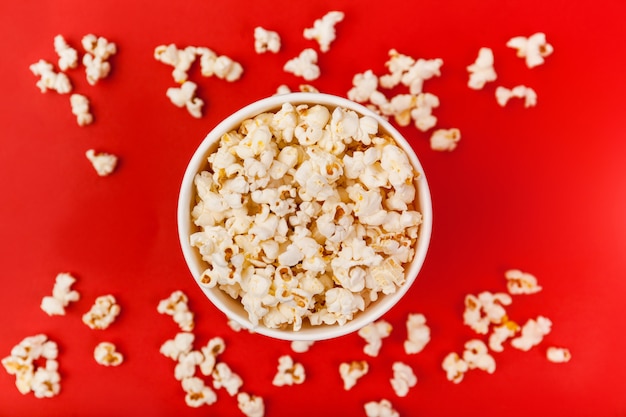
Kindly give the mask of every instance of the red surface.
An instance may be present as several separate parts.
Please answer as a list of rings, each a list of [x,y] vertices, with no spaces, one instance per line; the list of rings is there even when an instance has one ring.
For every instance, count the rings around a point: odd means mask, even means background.
[[[171,360],[159,354],[159,346],[178,332],[173,320],[156,312],[157,303],[177,288],[186,292],[196,315],[196,346],[221,335],[228,345],[222,357],[244,380],[243,390],[264,397],[267,416],[364,415],[363,403],[388,398],[403,416],[626,416],[626,351],[622,308],[626,285],[626,193],[623,48],[626,37],[623,23],[626,7],[623,1],[423,1],[409,7],[406,2],[342,1],[297,2],[123,1],[94,2],[68,1],[4,1],[0,6],[2,141],[0,149],[1,225],[0,358],[26,336],[43,332],[60,345],[61,394],[49,400],[18,393],[13,377],[0,370],[0,416],[158,416],[241,415],[234,399],[219,389],[217,404],[196,409],[187,407]],[[320,55],[321,77],[312,83],[322,91],[346,96],[353,74],[370,69],[381,75],[391,47],[417,58],[443,58],[442,77],[427,82],[424,89],[440,96],[441,107],[435,110],[440,127],[459,127],[463,136],[458,148],[449,154],[431,151],[426,135],[411,127],[402,130],[419,154],[432,190],[434,221],[432,244],[422,272],[405,300],[384,317],[395,327],[376,359],[363,354],[363,340],[355,334],[315,344],[306,354],[293,354],[288,343],[230,330],[223,316],[203,296],[186,269],[177,241],[175,215],[178,187],[188,159],[208,131],[230,113],[253,100],[272,94],[282,82],[294,89],[304,81],[281,70],[284,63],[305,48],[318,46],[302,37],[302,30],[332,9],[346,12],[330,51]],[[505,291],[504,270],[516,267],[536,275],[544,290],[536,295],[516,296],[508,314],[521,323],[540,314],[552,319],[553,329],[542,344],[525,353],[509,347],[496,355],[497,369],[493,375],[473,370],[459,386],[447,381],[440,362],[449,351],[462,351],[463,342],[477,336],[462,321],[464,295],[484,291]],[[52,38],[60,33],[78,50],[83,34],[100,34],[119,45],[110,77],[93,87],[85,82],[83,68],[68,71],[77,91],[91,98],[95,124],[78,128],[66,95],[39,92],[28,66],[41,58],[56,61]],[[155,45],[170,44],[207,46],[242,63],[245,76],[237,83],[201,77],[196,67],[189,76],[200,85],[199,94],[206,102],[204,118],[197,120],[168,101],[164,92],[174,84],[169,68],[152,57]],[[73,272],[81,298],[61,317],[49,317],[38,308],[41,298],[51,292],[57,272]],[[544,31],[555,50],[543,66],[529,70],[505,43],[510,37]],[[468,89],[466,68],[483,45],[493,48],[499,80],[479,92]],[[111,328],[95,332],[80,321],[98,295],[115,294],[123,311]],[[407,313],[425,313],[433,339],[418,355],[406,355],[402,348]],[[538,106],[527,110],[517,101],[502,109],[494,99],[495,85],[528,84],[538,93]],[[281,354],[289,354],[306,367],[307,379],[303,385],[276,388],[271,383]],[[419,381],[406,398],[396,397],[389,383],[392,363],[398,359],[412,366]],[[337,368],[342,361],[368,359],[371,371],[352,390],[344,392]],[[279,32],[284,42],[280,54],[255,54],[252,31],[257,24]],[[90,147],[120,156],[118,171],[106,178],[98,177],[83,154]],[[100,367],[92,358],[93,347],[102,340],[114,341],[127,360],[119,368]],[[567,365],[547,362],[544,351],[549,345],[568,346],[574,358]]]

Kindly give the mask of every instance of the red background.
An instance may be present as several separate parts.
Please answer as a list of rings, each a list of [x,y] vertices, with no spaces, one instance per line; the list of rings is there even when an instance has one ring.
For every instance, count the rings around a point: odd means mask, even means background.
[[[61,394],[48,400],[18,393],[12,376],[0,371],[0,416],[156,416],[243,415],[222,388],[217,404],[196,409],[186,406],[179,382],[174,379],[174,362],[158,353],[160,345],[179,331],[170,317],[156,313],[157,303],[177,288],[186,292],[196,316],[196,348],[214,336],[223,336],[227,347],[221,358],[245,380],[242,390],[264,397],[267,416],[364,415],[363,403],[388,398],[403,416],[626,416],[626,348],[622,307],[626,286],[626,146],[623,109],[626,86],[624,79],[624,1],[425,1],[418,2],[338,1],[299,2],[121,1],[46,1],[4,1],[0,4],[1,80],[0,212],[1,268],[0,358],[25,337],[43,332],[60,345]],[[292,353],[289,343],[230,330],[223,316],[204,297],[187,270],[177,242],[175,215],[178,187],[188,159],[208,131],[230,113],[252,101],[273,94],[283,82],[295,90],[303,80],[281,70],[284,63],[305,48],[318,45],[303,38],[302,31],[331,9],[346,13],[329,52],[320,55],[321,78],[311,83],[322,91],[345,96],[356,73],[371,69],[381,76],[391,47],[415,58],[443,58],[442,77],[425,82],[425,90],[440,96],[439,127],[459,127],[463,136],[457,149],[447,154],[430,150],[427,135],[411,127],[401,129],[418,153],[430,184],[434,211],[433,238],[424,268],[405,299],[384,317],[395,327],[376,359],[363,354],[364,341],[356,334],[314,344],[306,354]],[[484,291],[505,291],[504,270],[518,268],[536,275],[544,289],[539,294],[515,297],[508,314],[520,323],[541,314],[553,320],[553,328],[542,344],[525,353],[510,347],[495,355],[498,370],[492,375],[473,370],[459,386],[447,381],[440,362],[449,351],[462,351],[464,342],[476,336],[462,321],[464,295]],[[28,66],[40,59],[57,62],[52,39],[59,33],[81,52],[80,40],[87,32],[103,36],[119,45],[110,77],[93,86],[86,84],[83,67],[68,72],[76,91],[90,97],[95,123],[79,128],[70,110],[68,96],[39,92]],[[174,85],[170,68],[152,58],[155,46],[172,43],[207,47],[241,62],[246,72],[236,83],[202,77],[196,67],[189,73],[205,103],[205,116],[198,120],[170,103],[164,92]],[[68,307],[66,316],[49,317],[38,307],[42,296],[50,294],[57,272],[74,273],[81,299]],[[544,65],[529,70],[506,43],[512,36],[527,35],[543,30],[555,50]],[[123,310],[111,328],[95,332],[80,321],[98,295],[114,294]],[[493,49],[498,80],[479,92],[467,88],[467,68],[483,45]],[[418,355],[406,355],[402,347],[408,313],[425,313],[433,339]],[[281,354],[289,354],[307,370],[305,384],[275,388],[271,383]],[[526,110],[518,99],[501,109],[494,99],[495,86],[529,85],[538,93],[538,106]],[[397,398],[388,382],[396,359],[412,366],[419,381],[406,398]],[[253,28],[259,25],[278,31],[284,44],[280,53],[259,55],[253,51]],[[119,155],[119,168],[109,177],[99,178],[83,154],[90,148]],[[351,391],[344,391],[338,369],[340,362],[367,359],[371,370]],[[102,340],[113,341],[125,356],[124,365],[108,369],[93,362],[93,347]],[[545,349],[552,345],[569,347],[574,358],[567,364],[548,363]]]

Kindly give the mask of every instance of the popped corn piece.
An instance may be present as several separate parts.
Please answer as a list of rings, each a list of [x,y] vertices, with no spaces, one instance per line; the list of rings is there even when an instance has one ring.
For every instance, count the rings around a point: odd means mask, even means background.
[[[313,27],[304,29],[303,33],[304,39],[315,40],[318,42],[321,52],[326,52],[330,49],[330,45],[336,38],[336,32],[335,25],[344,19],[344,13],[340,11],[330,11],[321,18],[315,20]]]
[[[225,55],[218,55],[210,49],[205,47],[198,47],[196,50],[196,54],[200,56],[201,75],[209,77],[214,75],[220,79],[223,79],[229,82],[234,82],[241,78],[243,71],[243,67],[240,63]]]
[[[409,89],[410,94],[415,95],[422,93],[424,81],[428,80],[436,76],[441,76],[440,69],[443,64],[443,60],[439,58],[426,60],[420,58],[404,73],[402,75],[400,82]]]
[[[462,358],[455,352],[450,352],[444,359],[442,363],[442,367],[446,372],[446,376],[449,381],[459,384],[462,381],[465,374],[468,371],[469,367],[466,361]]]
[[[354,76],[352,80],[353,87],[348,91],[347,96],[349,99],[360,103],[371,101],[372,94],[377,91],[378,85],[378,78],[371,69],[363,73],[359,73]]]
[[[58,371],[58,362],[55,360],[47,360],[44,366],[37,367],[32,377],[31,385],[31,389],[35,397],[40,398],[50,398],[56,396],[60,391],[60,375]]]
[[[175,367],[174,374],[176,380],[182,380],[186,378],[192,377],[195,375],[196,367],[202,363],[204,358],[203,354],[199,351],[193,350],[189,352],[181,352],[178,356],[177,363]]]
[[[117,351],[117,347],[113,343],[107,342],[101,342],[94,348],[94,358],[96,362],[101,365],[108,366],[119,366],[123,361],[123,355]]]
[[[196,58],[197,47],[190,46],[180,49],[174,44],[170,44],[168,45],[160,45],[155,48],[154,53],[154,58],[158,61],[174,67],[172,74],[174,81],[181,84],[188,80],[188,72]]]
[[[192,116],[196,118],[202,118],[202,108],[204,104],[204,101],[196,95],[197,84],[192,81],[184,81],[180,87],[171,87],[166,90],[166,95],[174,105],[181,108],[185,107]]]
[[[518,85],[510,89],[502,86],[498,86],[495,91],[496,99],[499,105],[503,107],[507,105],[508,101],[512,98],[517,98],[524,99],[524,107],[527,108],[536,106],[537,100],[537,95],[535,91],[531,88],[523,85]]]
[[[571,354],[569,349],[561,347],[549,347],[546,351],[547,358],[550,362],[557,363],[562,363],[569,362],[571,358]]]
[[[78,55],[77,50],[73,48],[67,43],[65,39],[62,35],[59,34],[54,37],[54,47],[55,51],[59,57],[58,64],[61,71],[65,71],[71,68],[76,68],[78,63]]]
[[[431,149],[438,151],[450,151],[454,150],[457,146],[461,138],[461,134],[459,129],[455,128],[449,129],[438,129],[433,132],[430,138],[430,145]]]
[[[287,94],[292,92],[292,90],[286,84],[282,84],[277,87],[277,89],[275,95]]]
[[[390,381],[392,387],[397,396],[401,397],[405,397],[408,393],[409,389],[413,387],[417,384],[417,378],[414,373],[410,366],[402,362],[397,361],[393,363],[392,367],[393,371],[393,377]]]
[[[356,385],[357,381],[362,377],[368,373],[369,369],[369,365],[366,361],[363,360],[359,361],[344,362],[339,365],[339,372],[343,382],[345,390],[349,390]]]
[[[382,340],[390,335],[393,328],[391,324],[384,320],[379,320],[379,321],[366,325],[358,331],[358,335],[362,337],[366,342],[366,344],[363,349],[365,354],[373,357],[377,357],[382,346]]]
[[[393,407],[392,403],[388,399],[383,399],[379,402],[371,401],[364,404],[365,413],[367,417],[399,417],[400,415]]]
[[[468,66],[467,69],[469,73],[468,87],[475,90],[479,90],[483,88],[486,83],[494,81],[497,79],[497,75],[494,69],[494,60],[493,51],[489,48],[483,47],[479,49],[478,56],[474,63]]]
[[[518,269],[510,269],[505,272],[505,277],[507,281],[507,288],[510,294],[531,294],[536,293],[542,290],[542,286],[538,285],[536,277],[530,273],[524,272]]]
[[[254,30],[254,41],[255,53],[261,54],[269,51],[275,53],[279,52],[281,47],[281,40],[280,36],[277,32],[266,29],[260,26],[256,26]]]
[[[404,342],[404,349],[407,354],[415,354],[422,351],[431,338],[430,329],[427,325],[425,316],[422,314],[409,314],[406,322],[407,334],[407,338]]]
[[[242,386],[243,382],[240,376],[233,372],[227,364],[223,362],[220,362],[216,364],[215,368],[212,373],[213,379],[213,385],[215,389],[225,388],[230,396],[235,396],[239,392],[239,388]]]
[[[88,34],[83,37],[81,41],[82,45],[86,52],[83,57],[82,62],[85,67],[87,81],[91,85],[97,84],[101,79],[105,78],[109,75],[111,68],[110,64],[108,60],[111,56],[117,53],[117,46],[114,42],[109,42],[106,38],[97,36],[92,34]]]
[[[552,324],[551,320],[542,316],[538,316],[537,319],[530,319],[522,326],[521,335],[511,340],[511,345],[519,350],[527,351],[542,342],[544,336],[550,332]]]
[[[114,296],[112,295],[104,295],[96,298],[96,299],[90,310],[82,316],[83,322],[89,327],[93,329],[106,329],[112,324],[120,313],[121,309]]]
[[[41,303],[41,309],[49,315],[65,315],[65,307],[71,302],[79,300],[80,294],[76,291],[70,289],[76,280],[70,273],[58,273],[55,279],[55,282],[51,296],[44,296]]]
[[[504,293],[497,293],[493,294],[487,291],[480,293],[477,297],[473,295],[467,295],[465,299],[465,308],[463,316],[465,325],[466,324],[479,334],[487,334],[489,329],[490,324],[500,324],[506,320],[506,313],[504,306],[511,304],[512,300],[508,294]]]
[[[187,332],[180,332],[172,339],[168,340],[161,345],[160,349],[160,353],[169,358],[173,360],[177,361],[181,354],[186,354],[192,351],[193,343],[195,336],[193,333]]]
[[[320,69],[317,63],[318,58],[317,53],[314,49],[306,48],[298,56],[291,59],[286,62],[283,68],[284,71],[303,78],[308,81],[312,81],[320,77]]]
[[[263,398],[259,396],[253,395],[243,392],[238,392],[237,397],[238,407],[246,417],[264,417],[265,413],[265,408]]]
[[[388,51],[389,59],[385,64],[388,69],[389,73],[381,76],[379,80],[382,87],[390,89],[398,85],[401,81],[402,77],[415,63],[415,59],[407,55],[402,54],[394,49]]]
[[[177,324],[182,331],[191,331],[195,328],[194,315],[189,309],[188,304],[188,298],[186,294],[179,290],[177,290],[172,292],[168,298],[160,301],[157,307],[157,311],[162,314],[166,314],[172,316],[173,321]]]
[[[37,63],[32,64],[29,68],[34,75],[40,77],[36,84],[42,93],[44,93],[49,90],[53,90],[60,94],[66,94],[72,91],[72,85],[66,74],[62,73],[58,73],[54,71],[53,65],[44,60],[40,59]]]
[[[290,346],[292,350],[293,351],[297,353],[303,353],[308,351],[310,347],[314,344],[314,341],[299,341],[295,340],[291,342]]]
[[[208,376],[212,374],[215,368],[215,364],[217,363],[217,356],[224,352],[225,348],[225,344],[224,340],[220,337],[214,337],[208,341],[206,346],[202,347],[201,350],[203,356],[203,360],[199,364],[200,370],[202,374]]]
[[[99,176],[106,176],[111,174],[115,170],[118,160],[117,156],[109,153],[102,152],[96,153],[96,151],[92,149],[86,150],[86,156],[93,166]]]
[[[190,377],[182,380],[181,385],[186,394],[185,399],[186,404],[190,407],[197,408],[203,405],[209,405],[214,404],[217,400],[217,396],[213,390],[205,384],[203,380],[197,377]]]
[[[424,132],[435,126],[437,122],[437,117],[432,114],[432,109],[440,106],[440,102],[438,97],[430,93],[419,93],[413,97],[415,97],[415,106],[410,109],[410,117],[414,122],[415,127],[421,131]]]
[[[278,363],[277,372],[274,377],[272,383],[275,386],[281,386],[298,384],[302,384],[305,380],[306,376],[304,367],[299,363],[294,363],[293,359],[288,355],[279,356]]]
[[[489,348],[496,352],[502,352],[503,348],[502,344],[507,340],[515,335],[520,330],[520,326],[513,321],[507,319],[501,324],[493,327],[492,333],[490,335],[488,340]]]
[[[545,33],[538,32],[527,38],[523,36],[514,37],[509,40],[506,45],[517,50],[517,56],[521,58],[525,58],[525,63],[529,69],[544,63],[546,57],[553,53],[553,46],[547,42]]]
[[[90,104],[88,99],[86,96],[79,94],[75,93],[70,96],[70,101],[71,109],[72,113],[76,116],[78,125],[81,126],[85,126],[91,124],[93,121],[93,116],[90,112]]]
[[[495,370],[496,366],[494,358],[488,353],[488,348],[482,340],[476,339],[472,339],[464,344],[465,349],[463,353],[463,360],[466,362],[469,369],[480,369],[492,374]]]

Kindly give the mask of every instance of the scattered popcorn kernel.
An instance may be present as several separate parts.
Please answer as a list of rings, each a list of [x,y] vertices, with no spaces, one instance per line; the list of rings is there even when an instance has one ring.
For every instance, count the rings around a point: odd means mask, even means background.
[[[60,375],[58,372],[58,364],[56,360],[47,360],[44,366],[37,367],[32,377],[31,388],[33,393],[36,398],[50,398],[59,394],[60,390]]]
[[[256,26],[254,30],[254,45],[256,53],[260,54],[270,51],[268,52],[276,53],[280,51],[281,45],[281,39],[278,33],[274,31],[268,30],[260,26]]]
[[[208,386],[206,386],[203,380],[197,377],[190,377],[182,380],[181,385],[186,394],[185,399],[186,404],[190,407],[197,408],[203,405],[209,405],[214,404],[217,400],[217,396],[213,390]]]
[[[560,347],[549,347],[546,351],[547,358],[550,362],[557,363],[562,363],[569,362],[571,358],[571,354],[569,349]]]
[[[171,293],[169,297],[160,301],[157,307],[157,311],[162,314],[166,314],[172,316],[172,318],[182,331],[192,331],[194,328],[194,314],[189,310],[188,303],[188,298],[184,292],[178,290]]]
[[[361,103],[371,101],[372,94],[377,91],[378,85],[378,77],[374,74],[372,70],[368,70],[363,73],[356,74],[352,79],[353,87],[347,92],[347,97],[351,100]]]
[[[196,54],[200,56],[201,75],[209,77],[214,75],[220,79],[223,79],[229,82],[234,82],[241,78],[243,71],[242,65],[226,55],[218,55],[211,49],[204,47],[196,47]]]
[[[61,71],[65,71],[71,68],[76,68],[78,63],[78,54],[76,50],[68,45],[64,37],[60,34],[55,36],[54,41],[54,47],[55,51],[59,57],[58,64]]]
[[[551,329],[552,323],[548,318],[539,315],[536,320],[530,319],[522,326],[521,335],[511,340],[511,345],[516,348],[525,351],[529,350],[543,341],[543,337],[549,333]]]
[[[385,64],[388,69],[389,73],[380,77],[380,85],[385,88],[390,89],[400,84],[403,75],[408,72],[411,67],[416,63],[415,59],[407,55],[402,54],[394,49],[388,51],[389,59]]]
[[[497,75],[494,69],[494,59],[493,52],[490,48],[482,47],[479,51],[478,56],[475,62],[467,67],[469,74],[469,79],[468,84],[469,88],[476,90],[482,89],[487,82],[491,82],[497,80]]]
[[[204,101],[196,96],[197,84],[192,81],[184,81],[180,87],[171,87],[166,91],[166,95],[174,105],[181,108],[185,107],[192,116],[196,118],[202,118],[202,108],[204,104]]]
[[[224,340],[220,337],[214,337],[208,341],[206,346],[202,347],[201,350],[203,356],[203,360],[199,364],[200,370],[202,374],[208,376],[212,374],[215,368],[217,361],[217,356],[224,352],[225,348],[225,344]]]
[[[118,159],[115,155],[107,153],[102,152],[98,153],[93,149],[89,149],[86,153],[86,157],[92,164],[94,168],[99,176],[106,176],[111,174],[115,170],[117,163]]]
[[[190,46],[180,50],[175,44],[171,44],[167,45],[160,45],[155,48],[154,53],[154,58],[158,61],[175,68],[172,71],[172,76],[175,82],[183,84],[188,78],[188,72],[196,57],[197,48]]]
[[[117,347],[113,343],[107,342],[100,342],[94,350],[94,356],[96,363],[106,366],[119,366],[123,361],[123,355],[117,351]]]
[[[106,329],[113,323],[119,314],[121,309],[113,295],[105,295],[97,297],[97,298],[89,311],[83,315],[82,320],[87,326],[93,329]]]
[[[507,288],[510,294],[532,294],[541,291],[542,287],[538,285],[536,277],[529,273],[524,272],[518,269],[512,269],[505,272],[505,277],[507,281]]]
[[[510,338],[516,335],[520,330],[520,326],[516,323],[508,319],[501,324],[493,327],[492,333],[490,335],[488,340],[489,348],[496,352],[503,352],[503,343]]]
[[[194,376],[196,372],[196,368],[203,362],[204,358],[203,354],[199,351],[193,350],[189,352],[181,352],[178,356],[177,363],[175,366],[174,375],[176,380],[182,380]]]
[[[83,57],[82,63],[85,67],[87,81],[91,85],[97,84],[99,80],[105,78],[109,75],[111,68],[110,64],[108,60],[111,56],[117,53],[117,47],[115,43],[109,41],[103,37],[98,37],[92,34],[88,34],[83,37],[81,42],[83,47],[87,53]]]
[[[524,99],[524,108],[532,107],[536,106],[537,101],[537,97],[536,92],[531,88],[523,85],[519,85],[509,89],[502,86],[498,86],[495,91],[496,99],[499,105],[503,107],[507,105],[508,101],[512,98],[517,98]]]
[[[378,402],[374,401],[368,402],[364,405],[365,412],[367,417],[399,417],[400,415],[393,407],[390,401],[385,399]]]
[[[369,364],[365,361],[353,361],[349,363],[345,362],[341,363],[339,367],[339,372],[344,384],[344,390],[350,390],[354,386],[355,386],[358,380],[369,372]]]
[[[430,329],[427,325],[425,316],[422,314],[409,314],[406,322],[407,334],[407,338],[404,342],[404,349],[407,354],[415,354],[422,351],[431,338]]]
[[[474,339],[465,343],[465,349],[463,353],[463,360],[466,362],[469,369],[480,369],[492,374],[495,370],[496,366],[494,358],[488,353],[488,349],[484,342],[478,339]]]
[[[417,384],[417,378],[414,373],[411,367],[404,363],[400,362],[394,362],[392,366],[393,372],[393,377],[390,382],[395,393],[400,397],[405,397],[408,393],[409,389],[413,387]]]
[[[76,291],[70,289],[76,280],[70,273],[59,273],[56,277],[55,282],[51,296],[44,296],[41,303],[41,309],[49,315],[65,315],[65,307],[71,302],[79,300],[80,294]]]
[[[290,345],[292,350],[297,353],[303,353],[308,351],[310,347],[314,344],[314,341],[294,341],[296,340],[292,341]]]
[[[468,371],[469,367],[466,361],[460,357],[457,353],[451,351],[444,359],[442,363],[442,367],[446,372],[446,376],[448,380],[455,383],[459,383],[462,381],[465,374]]]
[[[318,57],[316,51],[310,48],[306,48],[298,56],[287,61],[283,67],[284,71],[303,78],[308,81],[312,81],[320,77],[320,69],[317,63]]]
[[[74,93],[70,97],[70,101],[71,109],[72,113],[76,116],[78,125],[81,126],[85,126],[91,124],[93,121],[93,116],[90,112],[90,105],[89,101],[87,97],[83,95]]]
[[[513,48],[517,50],[517,57],[524,58],[528,68],[532,68],[544,63],[546,57],[553,53],[553,46],[546,41],[546,36],[544,33],[538,32],[527,38],[522,36],[513,37],[507,42],[506,46]]]
[[[454,150],[457,146],[461,138],[461,134],[459,129],[455,128],[449,129],[438,129],[433,132],[430,138],[430,145],[431,149],[438,151],[450,151]]]
[[[479,334],[488,334],[490,324],[500,324],[506,320],[506,311],[503,307],[511,304],[512,300],[508,294],[504,293],[492,293],[485,291],[476,296],[472,295],[467,295],[465,299],[464,323],[470,327]]]
[[[215,389],[225,388],[230,396],[235,396],[239,392],[239,388],[242,386],[243,382],[239,375],[235,374],[226,363],[222,362],[217,363],[212,373],[213,379],[213,385]]]
[[[160,349],[160,353],[167,357],[173,360],[177,361],[181,354],[186,354],[192,351],[194,341],[195,337],[193,333],[185,332],[180,332],[172,339],[168,340],[161,345]]]
[[[66,94],[72,91],[72,85],[66,74],[62,73],[57,73],[54,69],[53,65],[44,60],[40,59],[37,63],[30,65],[30,71],[36,76],[40,77],[36,84],[42,93],[52,90],[60,94]]]
[[[238,407],[246,417],[264,417],[265,412],[265,408],[263,398],[259,396],[251,395],[244,392],[239,392],[237,396]]]
[[[281,386],[298,384],[302,384],[306,378],[304,367],[299,363],[294,363],[293,359],[288,355],[279,356],[278,363],[278,370],[273,379],[272,384],[275,386]]]
[[[339,11],[330,11],[320,19],[315,20],[313,27],[304,29],[303,35],[305,39],[316,40],[318,43],[322,52],[326,52],[330,49],[330,45],[336,38],[336,34],[335,25],[344,19],[344,13]]]
[[[366,325],[358,331],[358,335],[362,337],[366,342],[363,350],[368,356],[377,357],[382,346],[382,340],[390,335],[393,328],[391,324],[384,320],[379,320],[379,321]]]

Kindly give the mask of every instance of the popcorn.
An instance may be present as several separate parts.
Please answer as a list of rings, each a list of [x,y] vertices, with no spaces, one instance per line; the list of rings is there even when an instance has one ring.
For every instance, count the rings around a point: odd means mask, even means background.
[[[373,401],[367,402],[364,406],[365,412],[367,417],[399,417],[400,415],[393,407],[390,401],[386,399],[383,399],[379,402]]]
[[[76,68],[78,63],[78,54],[76,50],[68,45],[64,37],[59,34],[54,37],[54,47],[55,51],[59,57],[58,64],[61,71],[65,71],[71,68]]]
[[[409,389],[413,387],[417,384],[417,378],[414,373],[411,367],[406,364],[398,361],[393,363],[392,367],[393,371],[393,377],[390,382],[395,393],[400,397],[405,397],[408,393]]]
[[[353,361],[351,362],[344,362],[340,364],[339,368],[339,372],[344,384],[344,389],[349,390],[356,385],[357,381],[362,377],[368,373],[369,369],[369,364],[365,361]]]
[[[493,294],[487,291],[479,293],[478,297],[471,295],[467,295],[465,299],[465,310],[463,315],[464,323],[470,327],[479,334],[488,334],[489,324],[500,324],[506,320],[506,313],[504,306],[511,304],[512,300],[508,294],[504,293],[497,293]]]
[[[496,99],[499,105],[503,107],[507,105],[508,101],[512,98],[524,98],[524,108],[532,107],[536,106],[537,101],[537,97],[536,92],[531,88],[523,85],[519,85],[509,89],[502,86],[498,86],[495,91]]]
[[[208,376],[212,374],[215,368],[215,364],[217,363],[217,356],[225,351],[225,344],[224,340],[220,337],[214,337],[208,341],[206,346],[201,348],[201,352],[203,356],[203,360],[199,364],[200,370],[202,374]]]
[[[274,31],[268,30],[260,26],[256,26],[254,30],[254,41],[255,52],[259,54],[267,52],[267,51],[275,53],[279,52],[281,47],[281,39],[278,33]]]
[[[527,38],[522,36],[513,37],[507,42],[506,46],[513,48],[517,50],[517,57],[524,58],[528,68],[532,68],[544,63],[546,57],[553,53],[553,46],[546,41],[546,36],[544,33],[538,32]]]
[[[507,288],[510,294],[532,294],[541,291],[542,287],[538,285],[537,280],[535,276],[517,269],[513,269],[505,271],[505,277],[507,280]]]
[[[185,332],[180,332],[172,339],[168,340],[161,345],[160,349],[160,353],[169,358],[173,360],[177,361],[182,354],[186,354],[192,351],[193,343],[195,337],[193,333]]]
[[[287,385],[302,384],[306,378],[304,367],[299,363],[294,363],[293,359],[288,355],[279,356],[278,363],[278,370],[273,379],[272,384],[275,386],[282,386]]]
[[[65,307],[67,307],[70,302],[78,301],[81,295],[76,291],[69,288],[75,283],[76,279],[69,273],[59,273],[56,277],[55,282],[51,296],[47,296],[43,297],[40,305],[41,309],[49,315],[65,315]]]
[[[194,314],[189,310],[188,303],[188,298],[184,292],[178,290],[171,293],[169,297],[160,301],[157,307],[157,311],[162,314],[170,315],[182,331],[192,331],[194,327]]]
[[[455,128],[449,129],[438,129],[433,132],[430,138],[430,145],[431,149],[438,151],[450,151],[454,150],[457,146],[461,138],[461,134],[459,129]]]
[[[93,121],[93,116],[90,112],[90,105],[89,101],[87,97],[83,95],[74,93],[70,96],[71,112],[76,116],[78,125],[81,126],[85,126],[91,124]]]
[[[380,77],[380,85],[385,88],[391,89],[400,84],[403,75],[408,72],[415,63],[415,59],[407,55],[402,54],[394,49],[388,51],[389,59],[385,64],[388,69],[389,73]]]
[[[550,362],[557,363],[562,363],[569,362],[571,358],[571,354],[569,349],[560,347],[549,347],[546,351],[547,358]]]
[[[552,323],[548,318],[542,316],[538,316],[537,319],[529,319],[524,325],[521,330],[521,335],[511,340],[511,345],[516,348],[524,351],[528,351],[534,346],[538,345],[543,339],[543,337],[549,333],[551,329]]]
[[[25,395],[32,391],[36,398],[48,398],[57,395],[60,391],[60,376],[58,372],[58,364],[57,360],[58,352],[58,347],[55,341],[49,340],[45,334],[38,334],[33,336],[29,336],[13,347],[9,356],[3,358],[1,362],[6,371],[11,375],[15,375],[15,383],[19,392]]]
[[[97,363],[104,366],[119,366],[123,361],[123,355],[117,351],[116,347],[113,343],[107,342],[101,342],[95,347],[94,352],[94,358]]]
[[[29,68],[34,75],[40,77],[36,84],[42,93],[52,90],[60,94],[66,94],[72,91],[72,85],[66,74],[55,72],[53,65],[44,60],[40,59],[37,63],[32,64]]]
[[[463,353],[463,360],[467,363],[468,369],[480,369],[492,374],[495,370],[496,366],[494,358],[488,353],[488,349],[484,342],[478,339],[473,339],[465,343],[465,350]]]
[[[90,310],[82,316],[82,320],[86,325],[92,329],[106,329],[113,323],[120,312],[120,307],[116,302],[114,295],[104,295],[96,298],[96,299]]]
[[[101,152],[99,153],[92,149],[89,149],[86,153],[86,157],[92,164],[94,168],[99,176],[106,176],[110,174],[115,170],[117,163],[118,159],[115,155],[108,153]]]
[[[320,77],[320,69],[317,63],[318,57],[316,51],[310,48],[306,48],[298,56],[287,61],[283,67],[284,71],[303,78],[308,81],[312,81]]]
[[[192,116],[196,118],[202,118],[202,106],[204,105],[204,101],[196,96],[197,84],[192,81],[184,81],[180,87],[171,87],[166,90],[166,95],[174,105],[181,108],[185,107]]]
[[[182,387],[186,394],[185,399],[186,404],[190,407],[197,408],[203,405],[209,405],[213,404],[217,401],[217,397],[214,391],[208,386],[206,386],[203,380],[197,377],[190,377],[182,380]]]
[[[358,335],[362,337],[366,342],[366,344],[363,349],[365,354],[374,357],[378,356],[378,354],[382,346],[382,340],[390,335],[393,328],[391,324],[384,320],[379,320],[379,321],[366,325],[358,331]]]
[[[313,27],[304,29],[303,35],[305,39],[316,40],[318,43],[322,52],[326,52],[330,49],[330,45],[336,38],[336,34],[335,25],[344,19],[344,13],[339,11],[330,11],[320,19],[315,20]]]
[[[372,95],[377,91],[378,85],[378,77],[374,74],[372,70],[368,70],[363,73],[356,74],[352,79],[353,87],[347,92],[347,97],[351,100],[361,103],[363,103],[371,100]]]
[[[216,364],[215,368],[212,373],[213,379],[213,385],[215,389],[225,388],[230,396],[235,396],[239,392],[239,388],[242,386],[243,382],[239,375],[235,374],[226,363],[222,362]]]
[[[507,340],[515,335],[520,330],[520,326],[515,322],[510,320],[505,320],[502,324],[493,327],[493,330],[489,337],[488,342],[490,349],[496,352],[502,352],[503,348],[502,344]]]
[[[158,61],[174,67],[172,72],[172,76],[175,82],[182,84],[188,79],[188,72],[196,57],[197,47],[190,46],[180,49],[174,44],[170,44],[168,45],[160,45],[155,48],[154,53],[154,58]]]
[[[475,62],[467,67],[469,75],[468,87],[475,90],[479,90],[483,88],[486,83],[494,81],[497,79],[497,75],[494,69],[494,60],[493,51],[489,48],[483,47],[479,49],[478,56]]]
[[[234,82],[241,78],[244,69],[240,63],[225,55],[218,55],[210,49],[205,47],[196,47],[196,52],[200,57],[201,74],[204,76],[209,77],[214,75],[220,79],[230,82]]]
[[[238,407],[246,417],[263,417],[265,413],[264,401],[262,397],[248,394],[249,393],[241,392],[237,394]]]
[[[444,359],[442,363],[442,367],[446,372],[446,376],[449,381],[459,384],[462,381],[465,374],[468,371],[469,367],[466,361],[462,358],[455,352],[450,352]]]
[[[98,37],[92,34],[88,34],[83,37],[81,42],[83,47],[87,53],[83,57],[82,63],[85,67],[87,80],[90,85],[96,85],[101,79],[105,78],[109,75],[111,68],[110,64],[108,60],[111,56],[117,53],[117,47],[115,43],[109,41],[103,37]]]
[[[308,351],[310,347],[314,344],[314,341],[299,341],[293,340],[290,345],[292,350],[297,353],[303,353]]]
[[[183,380],[186,378],[192,377],[195,375],[196,367],[202,363],[204,359],[203,353],[193,350],[188,352],[182,352],[178,355],[177,362],[175,366],[174,375],[176,380]]]
[[[422,314],[409,314],[406,322],[407,338],[404,342],[404,349],[407,354],[415,354],[421,352],[430,340],[430,329],[426,324],[426,317]]]
[[[443,60],[438,58],[429,60],[423,59],[418,59],[402,76],[400,80],[402,84],[409,88],[410,94],[415,95],[422,93],[423,85],[424,81],[441,75],[440,69],[443,64]]]

